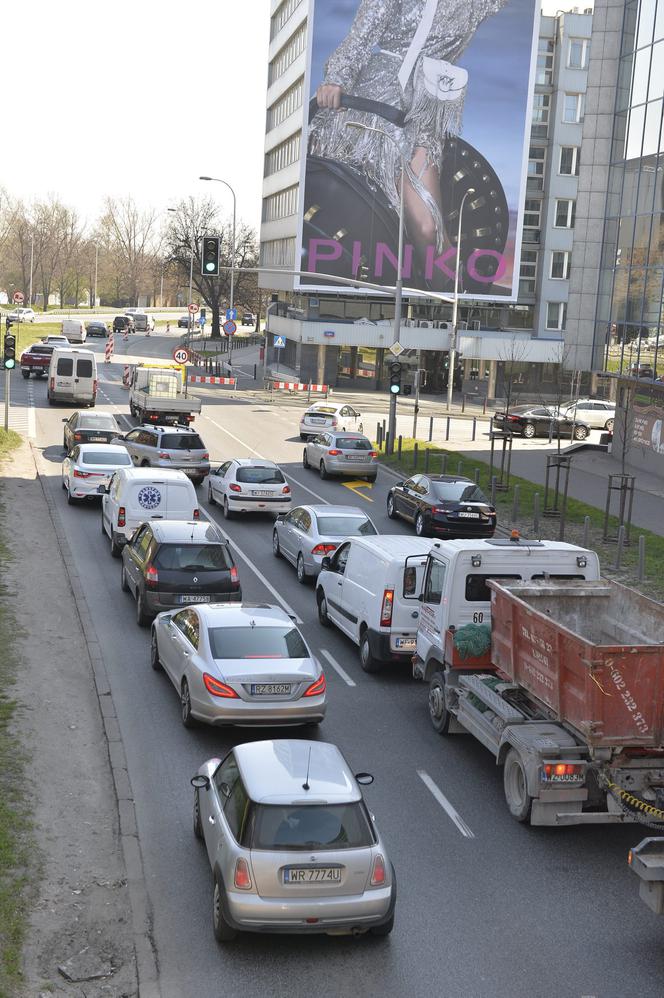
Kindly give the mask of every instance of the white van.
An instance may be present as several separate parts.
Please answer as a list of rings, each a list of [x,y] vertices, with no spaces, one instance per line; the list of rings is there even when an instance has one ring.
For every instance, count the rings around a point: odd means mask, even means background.
[[[191,481],[182,471],[132,467],[115,470],[108,487],[100,486],[98,490],[102,496],[101,528],[111,541],[111,552],[114,557],[119,557],[122,548],[139,524],[153,519],[166,520],[193,520],[201,518],[195,489]]]
[[[427,557],[434,540],[400,535],[380,535],[350,539],[341,544],[331,557],[323,559],[322,570],[317,579],[316,592],[319,620],[323,627],[333,623],[359,646],[361,667],[368,672],[377,671],[381,662],[389,660],[410,660],[415,650],[420,605],[418,597],[422,590]]]
[[[50,405],[60,402],[66,402],[91,406],[95,406],[98,384],[98,378],[95,354],[85,349],[56,346],[50,359],[47,395]]]
[[[62,322],[62,335],[66,336],[70,343],[84,343],[87,337],[87,332],[84,320],[75,318],[76,319],[64,319]]]

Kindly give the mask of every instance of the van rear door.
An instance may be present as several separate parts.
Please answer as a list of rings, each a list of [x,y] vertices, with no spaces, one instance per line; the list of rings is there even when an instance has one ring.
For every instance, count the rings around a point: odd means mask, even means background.
[[[74,355],[70,354],[62,355],[56,351],[55,354],[55,368],[54,383],[53,387],[56,393],[59,391],[65,394],[72,395],[74,386]]]
[[[397,583],[394,593],[390,642],[391,650],[398,652],[416,652],[416,634],[418,625],[420,604],[418,597],[422,591],[427,560],[429,552],[421,552],[423,554],[407,556],[396,575]]]
[[[129,501],[127,505],[127,525],[133,527],[142,522],[152,519],[166,519],[168,515],[168,496],[171,483],[156,478],[152,480],[144,480],[132,481],[129,490]]]
[[[85,357],[77,354],[75,361],[75,374],[74,378],[75,392],[76,398],[95,400],[96,396],[96,374],[94,357]]]
[[[167,518],[173,520],[192,520],[194,512],[198,505],[194,487],[189,481],[170,481],[166,485]]]

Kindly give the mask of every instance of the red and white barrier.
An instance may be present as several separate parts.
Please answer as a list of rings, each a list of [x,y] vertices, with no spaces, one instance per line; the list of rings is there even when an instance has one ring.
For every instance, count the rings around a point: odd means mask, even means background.
[[[274,381],[273,384],[274,389],[294,391],[309,391],[323,393],[328,393],[328,385],[295,383]]]
[[[125,365],[123,372],[122,383],[123,387],[128,389],[130,388],[131,372],[131,365]]]
[[[105,363],[110,363],[112,355],[114,351],[114,336],[112,332],[111,332],[107,341],[105,345]]]
[[[191,384],[214,384],[235,386],[237,382],[237,379],[217,376],[206,376],[190,375],[187,380]]]

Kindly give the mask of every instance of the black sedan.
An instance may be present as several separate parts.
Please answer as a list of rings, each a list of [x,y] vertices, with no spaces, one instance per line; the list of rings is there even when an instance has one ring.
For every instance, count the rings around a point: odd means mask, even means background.
[[[70,418],[63,418],[64,427],[63,446],[67,454],[74,446],[80,443],[109,443],[122,432],[115,418],[111,413],[97,413],[75,412]]]
[[[182,328],[189,329],[189,315],[184,315],[179,318],[177,324],[178,328]]]
[[[524,405],[512,407],[508,412],[496,412],[493,417],[493,423],[494,429],[509,431],[514,434],[519,434],[526,438],[531,439],[537,436],[566,436],[579,441],[586,439],[590,431],[590,427],[587,423],[558,415],[552,410],[542,406],[531,406]]]
[[[449,538],[489,538],[493,536],[496,526],[496,510],[474,482],[464,477],[441,475],[416,475],[411,478],[392,487],[387,497],[387,514],[391,519],[400,516],[413,522],[417,536],[440,535]]]
[[[107,337],[109,333],[108,327],[106,323],[100,320],[92,320],[86,324],[86,328],[87,336],[90,337],[96,336]]]

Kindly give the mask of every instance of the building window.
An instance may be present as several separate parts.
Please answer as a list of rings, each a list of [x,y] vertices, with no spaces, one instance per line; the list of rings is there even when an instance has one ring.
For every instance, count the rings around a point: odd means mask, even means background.
[[[536,79],[536,84],[547,86],[552,84],[554,43],[552,39],[543,38],[539,38],[538,49]]]
[[[570,252],[564,251],[554,251],[551,256],[550,279],[563,280],[569,280],[570,260],[571,256]]]
[[[519,295],[535,295],[536,289],[536,279],[538,256],[538,251],[523,249],[521,255],[520,272],[519,291]]]
[[[272,85],[304,51],[306,46],[306,23],[303,23],[280,50],[269,64],[268,77],[268,86]]]
[[[287,217],[296,214],[298,202],[298,184],[263,199],[262,220],[264,223]]]
[[[526,199],[525,203],[524,218],[524,225],[523,238],[525,242],[535,243],[539,243],[540,239],[541,219],[541,211],[542,201],[535,199]]]
[[[284,2],[280,5],[272,16],[270,30],[270,41],[274,38],[290,18],[294,12],[300,5],[303,0],[284,0]]]
[[[581,94],[565,93],[563,103],[563,110],[562,121],[568,123],[579,123],[583,121],[584,113],[585,95]]]
[[[298,161],[300,156],[301,132],[297,132],[268,152],[265,157],[265,166],[264,175],[267,176],[277,172]]]
[[[589,41],[585,39],[570,38],[569,41],[567,67],[574,69],[587,69],[589,56]]]
[[[266,132],[272,130],[293,113],[302,106],[303,98],[304,79],[302,77],[281,96],[267,111]]]
[[[579,176],[580,156],[580,149],[577,147],[566,147],[562,146],[560,152],[559,174],[563,175],[574,176]]]
[[[262,266],[288,267],[293,268],[295,263],[295,238],[283,238],[274,240],[261,242],[260,261]]]
[[[566,199],[557,199],[555,207],[555,219],[554,226],[560,228],[574,228],[575,220],[575,201]]]
[[[528,167],[527,188],[528,191],[542,191],[544,184],[544,174],[546,151],[546,147],[530,146]]]
[[[531,133],[532,137],[537,138],[546,138],[548,133],[548,127],[550,103],[550,94],[534,94],[533,101],[533,109]]]
[[[564,302],[547,302],[547,314],[546,329],[553,330],[563,331],[566,327],[566,320],[567,304]]]

